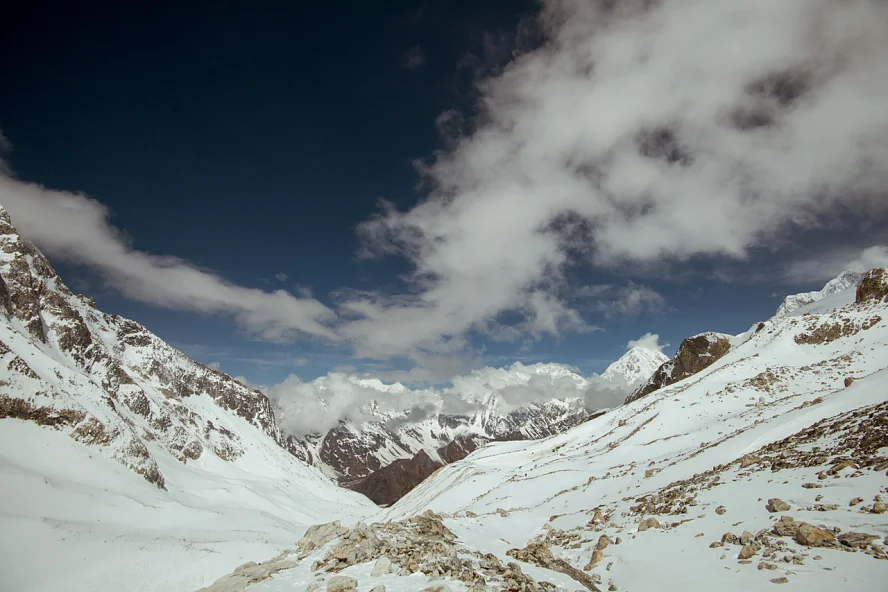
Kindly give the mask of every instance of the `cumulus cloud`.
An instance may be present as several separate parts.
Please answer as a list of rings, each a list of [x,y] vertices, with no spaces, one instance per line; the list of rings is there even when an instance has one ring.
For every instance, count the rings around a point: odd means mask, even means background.
[[[424,65],[426,60],[425,55],[420,46],[413,46],[407,53],[405,57],[405,67],[410,70],[418,70]]]
[[[888,245],[874,245],[861,250],[839,249],[821,254],[821,256],[794,262],[786,269],[786,276],[789,281],[798,282],[820,281],[832,279],[843,271],[848,270],[861,272],[878,267],[888,267]]]
[[[261,338],[276,342],[289,340],[301,334],[332,340],[337,338],[330,326],[335,319],[335,312],[313,298],[298,298],[283,289],[269,292],[233,284],[211,272],[174,257],[154,255],[136,250],[122,233],[110,223],[108,210],[100,203],[83,195],[47,189],[37,184],[23,182],[0,173],[0,205],[6,208],[18,229],[52,258],[88,265],[99,271],[107,282],[130,299],[161,307],[210,314],[231,315],[243,329]]]
[[[648,332],[642,336],[635,340],[631,340],[627,343],[626,348],[628,350],[636,347],[653,351],[662,352],[663,348],[670,344],[659,344],[659,335]]]
[[[538,24],[547,41],[513,60],[502,72],[481,82],[476,128],[421,169],[432,189],[420,204],[403,212],[389,204],[359,228],[368,252],[405,257],[414,266],[406,296],[364,295],[343,304],[356,318],[342,327],[361,354],[396,355],[413,348],[440,350],[505,311],[553,320],[536,325],[539,334],[573,328],[575,313],[563,298],[567,265],[584,260],[600,266],[656,265],[702,257],[744,258],[752,247],[778,243],[796,230],[816,227],[825,217],[884,216],[888,175],[888,115],[888,5],[878,0],[723,0],[604,1],[544,0]],[[628,314],[657,300],[636,287],[629,303],[612,314]]]

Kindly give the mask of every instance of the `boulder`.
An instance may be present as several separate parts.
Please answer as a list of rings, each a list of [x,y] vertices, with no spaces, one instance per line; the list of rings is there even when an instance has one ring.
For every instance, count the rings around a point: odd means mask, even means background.
[[[778,498],[772,498],[768,500],[767,507],[768,511],[773,513],[780,512],[788,511],[792,508],[789,504]]]
[[[371,575],[374,577],[390,574],[392,567],[392,563],[390,559],[385,556],[381,556],[376,562],[372,570]]]
[[[311,526],[297,544],[297,547],[304,556],[334,539],[347,533],[348,529],[342,526],[339,520],[335,522]]]
[[[788,516],[781,516],[780,520],[775,524],[772,530],[773,533],[779,536],[794,536],[798,530],[799,526],[799,523],[795,522],[794,519]]]
[[[354,578],[340,575],[330,578],[327,582],[326,588],[327,592],[349,592],[357,589],[358,581]]]
[[[795,540],[799,543],[808,546],[814,547],[823,546],[829,541],[835,540],[835,536],[831,533],[807,523],[801,522],[795,534]]]
[[[651,528],[660,528],[660,524],[656,518],[652,517],[644,518],[639,524],[638,529],[639,532],[645,531]]]
[[[877,540],[880,536],[854,532],[842,533],[838,538],[839,543],[846,547],[857,548],[866,548],[871,544],[873,540]]]

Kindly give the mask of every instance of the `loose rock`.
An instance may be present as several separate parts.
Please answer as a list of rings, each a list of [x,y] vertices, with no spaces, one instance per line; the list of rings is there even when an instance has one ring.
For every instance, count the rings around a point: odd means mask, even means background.
[[[768,511],[773,513],[787,511],[791,509],[791,507],[789,504],[778,498],[772,498],[768,500],[767,507]]]
[[[358,581],[354,578],[351,577],[338,575],[333,577],[328,580],[326,588],[327,592],[348,592],[356,589],[358,585]]]

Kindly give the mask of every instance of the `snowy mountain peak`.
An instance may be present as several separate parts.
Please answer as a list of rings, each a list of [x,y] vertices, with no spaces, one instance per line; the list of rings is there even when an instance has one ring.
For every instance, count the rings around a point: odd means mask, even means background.
[[[635,386],[648,379],[661,365],[669,360],[668,356],[659,351],[640,347],[632,347],[623,356],[614,362],[601,374],[601,378],[614,383],[623,382],[630,386]]]
[[[825,284],[821,290],[802,293],[787,296],[775,313],[775,317],[783,317],[797,312],[801,309],[819,301],[854,289],[864,277],[864,273],[850,270],[846,270]],[[854,300],[851,294],[849,302]]]

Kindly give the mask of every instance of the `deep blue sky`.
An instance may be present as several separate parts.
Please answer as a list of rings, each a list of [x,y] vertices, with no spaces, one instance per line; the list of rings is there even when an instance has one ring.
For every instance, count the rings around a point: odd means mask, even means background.
[[[109,206],[113,223],[128,234],[138,250],[181,257],[239,284],[261,288],[307,289],[324,302],[338,288],[376,289],[395,284],[405,265],[397,260],[358,261],[355,226],[374,212],[381,197],[406,207],[421,198],[412,159],[429,156],[438,146],[435,116],[450,108],[466,110],[473,102],[471,55],[491,57],[490,39],[507,43],[521,18],[534,10],[534,2],[507,0],[440,2],[259,3],[247,4],[208,2],[123,4],[32,2],[5,9],[0,54],[3,88],[0,94],[0,128],[15,148],[6,158],[18,177],[59,189],[82,192]],[[785,288],[771,283],[724,282],[698,278],[672,282],[653,278],[644,282],[668,298],[668,310],[607,319],[589,317],[606,331],[541,341],[529,349],[513,344],[476,343],[484,362],[502,366],[514,360],[564,362],[597,372],[622,353],[626,342],[650,330],[675,347],[683,337],[705,330],[738,332],[772,313],[780,301],[771,294]],[[125,300],[85,268],[59,263],[58,269],[73,290],[94,295],[101,309],[133,318],[204,363],[219,363],[226,372],[268,385],[292,372],[309,379],[339,365],[368,366],[351,358],[348,348],[312,344],[272,345],[249,339],[227,319],[159,309]],[[615,279],[583,268],[576,272],[587,283],[606,283]],[[424,59],[420,67],[406,68],[409,51],[417,46]]]

